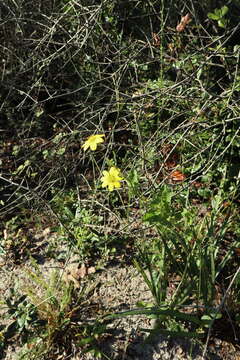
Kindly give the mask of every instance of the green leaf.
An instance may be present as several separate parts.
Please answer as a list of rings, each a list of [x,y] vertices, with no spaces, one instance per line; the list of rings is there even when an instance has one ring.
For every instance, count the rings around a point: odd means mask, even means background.
[[[218,26],[222,28],[225,28],[227,24],[227,19],[224,18],[228,11],[229,10],[227,6],[223,6],[223,7],[219,9],[215,9],[213,13],[211,13],[211,12],[207,14],[208,18],[209,18],[218,22]]]
[[[63,147],[59,149],[56,151],[57,156],[58,155],[63,155],[65,153],[66,149],[67,148]]]
[[[168,336],[174,337],[179,337],[196,338],[201,338],[205,336],[205,334],[204,332],[200,333],[194,332],[178,331],[174,331],[158,328],[157,328],[153,330],[141,328],[140,330],[146,332],[153,334],[160,334],[158,333]]]
[[[222,28],[225,28],[227,24],[227,19],[221,19],[219,20],[218,21],[218,26]]]
[[[44,111],[42,107],[38,107],[35,111],[35,115],[38,119],[44,112]]]
[[[213,20],[219,20],[219,15],[215,13],[209,13],[207,14],[208,18],[209,18]]]
[[[163,310],[153,307],[155,308],[147,309],[135,309],[119,313],[111,314],[106,316],[105,320],[112,319],[121,318],[123,317],[137,315],[149,315],[147,316],[154,315],[162,315],[171,317],[179,320],[188,321],[194,323],[198,325],[202,325],[202,322],[196,316],[184,313],[174,310]]]
[[[139,186],[139,179],[138,174],[136,170],[137,169],[132,169],[134,170],[131,170],[127,178],[126,179],[129,189],[129,193],[130,197],[133,196],[137,195]]]
[[[83,346],[89,344],[90,344],[94,341],[94,337],[91,336],[86,338],[81,339],[78,343],[79,346]],[[78,334],[76,335],[80,335],[82,334]]]
[[[227,6],[223,6],[220,10],[220,16],[223,17],[227,14],[229,9],[228,8]]]
[[[215,312],[212,313],[203,315],[201,318],[201,320],[204,326],[208,328],[210,325],[211,327],[212,322],[215,320],[222,318],[222,314],[220,313],[213,313]]]

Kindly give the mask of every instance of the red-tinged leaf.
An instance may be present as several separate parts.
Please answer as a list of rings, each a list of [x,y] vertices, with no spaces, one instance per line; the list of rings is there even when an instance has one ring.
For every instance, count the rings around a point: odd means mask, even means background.
[[[197,189],[202,187],[204,185],[202,183],[197,181],[193,181],[192,184],[196,189],[197,187]]]
[[[181,182],[185,180],[186,176],[181,172],[177,170],[176,170],[172,172],[169,176],[170,179],[175,182]]]

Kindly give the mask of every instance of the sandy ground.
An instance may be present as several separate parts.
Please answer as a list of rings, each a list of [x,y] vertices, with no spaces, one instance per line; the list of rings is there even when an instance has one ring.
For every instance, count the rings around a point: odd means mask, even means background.
[[[185,360],[191,359],[198,360],[202,359],[202,356],[204,344],[194,345],[192,341],[181,338],[173,339],[161,335],[157,335],[150,342],[146,341],[146,334],[140,328],[151,329],[154,325],[154,321],[144,316],[133,316],[113,320],[108,328],[109,336],[101,344],[101,349],[105,355],[104,359],[119,360],[176,360],[180,359]],[[98,284],[94,291],[92,300],[100,305],[103,309],[107,309],[111,312],[119,312],[127,310],[135,309],[137,301],[149,302],[153,302],[152,296],[142,278],[137,272],[133,265],[119,264],[110,267],[102,271],[97,272],[91,276]],[[21,265],[14,266],[4,264],[4,259],[1,258],[0,293],[1,301],[8,296],[10,286],[20,289],[28,282],[25,269],[33,265],[28,261]],[[207,359],[220,360],[240,360],[240,352],[232,345],[216,339],[209,348]],[[70,257],[68,264],[65,268],[52,260],[44,262],[38,266],[46,279],[50,276],[51,269],[59,269],[59,276],[65,276],[75,267],[79,269],[79,264],[76,264],[75,259]],[[6,360],[13,360],[18,359],[19,347],[12,345],[7,348],[3,357]],[[73,360],[94,360],[95,358],[90,354],[81,355],[81,352],[76,352],[71,358],[67,357],[66,359]],[[1,308],[2,326],[12,320],[4,320],[4,311],[7,309],[2,306]],[[88,275],[84,275],[86,281]]]

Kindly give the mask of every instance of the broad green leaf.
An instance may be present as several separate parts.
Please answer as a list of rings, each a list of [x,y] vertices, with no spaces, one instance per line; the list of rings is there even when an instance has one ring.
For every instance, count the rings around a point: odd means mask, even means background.
[[[208,18],[209,18],[213,20],[219,20],[219,15],[218,15],[215,13],[209,13],[207,14]]]

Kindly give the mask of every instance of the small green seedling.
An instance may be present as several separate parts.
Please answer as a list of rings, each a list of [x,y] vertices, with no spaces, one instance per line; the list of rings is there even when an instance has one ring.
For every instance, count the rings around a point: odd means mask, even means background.
[[[229,10],[227,6],[223,6],[223,7],[219,9],[215,9],[213,13],[211,13],[211,12],[207,14],[208,18],[213,20],[217,21],[218,26],[222,28],[226,28],[228,21],[225,17],[225,16],[228,12],[228,10]]]

